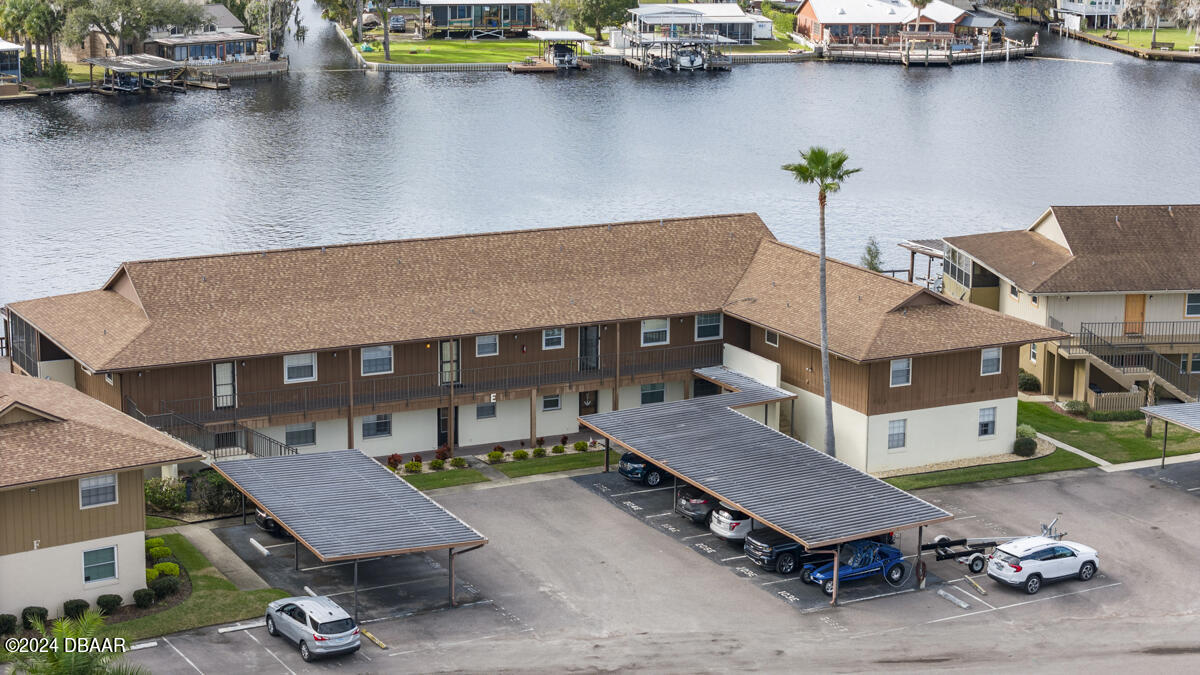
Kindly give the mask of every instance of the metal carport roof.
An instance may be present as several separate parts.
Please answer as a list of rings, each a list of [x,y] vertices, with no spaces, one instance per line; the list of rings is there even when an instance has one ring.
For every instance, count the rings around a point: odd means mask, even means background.
[[[695,374],[735,392],[584,416],[581,422],[609,439],[748,514],[760,522],[796,540],[811,549],[953,519],[949,513],[732,409],[794,398],[796,394],[764,384],[721,366],[694,370]]]
[[[214,464],[215,468],[323,562],[350,560],[486,544],[485,537],[385,467],[358,450],[340,450],[275,457],[226,461]]]
[[[1168,423],[1172,423],[1200,434],[1200,403],[1176,403],[1141,407],[1140,411],[1152,417]]]

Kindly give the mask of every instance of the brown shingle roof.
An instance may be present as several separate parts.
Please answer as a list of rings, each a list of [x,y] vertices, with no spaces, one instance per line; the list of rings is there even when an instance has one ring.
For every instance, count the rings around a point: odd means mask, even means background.
[[[1200,289],[1200,270],[1183,251],[1193,251],[1200,247],[1200,205],[1135,205],[1131,206],[1052,206],[1051,210],[1069,246],[1070,252],[1042,236],[1028,231],[991,233],[947,238],[947,242],[965,252],[1027,292],[1038,293],[1105,292],[1141,292]]]
[[[943,298],[921,287],[830,258],[827,267],[830,351],[858,362],[936,352],[1056,339],[1065,334],[995,312],[988,309]],[[764,241],[750,266],[723,309],[729,314],[762,325],[810,344],[819,345],[818,255],[776,241]]]
[[[16,404],[52,415],[62,421],[46,419],[0,425],[0,489],[80,476],[199,459],[202,455],[190,447],[64,384],[25,376],[0,373],[0,410]]]
[[[16,302],[9,306],[95,370],[133,369],[167,364],[506,331],[717,310],[739,280],[761,239],[774,237],[755,213],[507,232],[133,262],[123,265],[146,312],[110,290]]]

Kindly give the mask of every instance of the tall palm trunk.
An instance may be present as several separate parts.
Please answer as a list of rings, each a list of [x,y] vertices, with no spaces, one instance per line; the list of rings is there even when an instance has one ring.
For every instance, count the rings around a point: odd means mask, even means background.
[[[825,222],[826,202],[826,194],[823,189],[819,194],[819,301],[823,386],[825,410],[825,450],[831,456],[836,457],[834,436],[830,365],[828,341],[828,325],[826,280],[826,226]]]
[[[385,56],[385,60],[390,61],[390,11],[389,0],[382,0],[383,12],[382,18],[384,33],[384,40],[383,38]]]
[[[358,44],[363,42],[362,26],[363,20],[363,0],[357,0],[356,4],[357,14],[356,18],[357,40]]]

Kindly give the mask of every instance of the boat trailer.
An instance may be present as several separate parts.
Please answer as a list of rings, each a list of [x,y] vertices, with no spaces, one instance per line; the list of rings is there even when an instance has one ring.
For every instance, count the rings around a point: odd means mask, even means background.
[[[954,539],[944,534],[935,537],[932,543],[921,545],[921,551],[934,551],[936,560],[954,559],[958,563],[966,565],[971,573],[979,574],[985,569],[990,551],[1001,544],[1034,535]],[[1040,536],[1060,540],[1068,533],[1056,531],[1057,517],[1048,525],[1042,523]]]

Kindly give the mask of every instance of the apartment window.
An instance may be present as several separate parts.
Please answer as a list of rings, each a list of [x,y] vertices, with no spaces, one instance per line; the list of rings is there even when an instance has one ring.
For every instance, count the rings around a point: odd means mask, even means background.
[[[1038,296],[1030,295],[1029,297],[1031,305],[1035,307],[1039,306],[1039,298]]]
[[[387,437],[391,436],[392,423],[391,414],[375,414],[377,415],[364,416],[362,424],[362,435],[363,439],[370,438]]]
[[[911,378],[912,362],[911,358],[905,358],[901,359],[893,359],[890,363],[890,387],[907,386],[911,384]]]
[[[1031,343],[1029,347],[1029,355],[1031,363],[1037,363],[1037,343]]]
[[[892,420],[888,422],[888,450],[904,448],[906,444],[906,419]]]
[[[87,478],[79,479],[80,508],[82,509],[112,504],[116,504],[118,500],[117,489],[117,474],[108,474]]]
[[[564,329],[562,328],[543,329],[542,344],[542,349],[547,350],[564,348]]]
[[[944,274],[964,287],[970,288],[972,283],[970,271],[972,267],[972,260],[956,248],[947,247],[944,263]]]
[[[287,425],[285,426],[285,443],[290,446],[300,446],[313,445],[316,443],[315,422]]]
[[[666,344],[669,342],[669,319],[649,319],[641,321],[641,347]]]
[[[317,362],[315,353],[307,353],[305,354],[294,354],[284,356],[284,383],[316,381],[317,377]]]
[[[393,373],[393,346],[384,346],[364,347],[361,351],[361,375],[371,375]]]
[[[996,407],[980,408],[979,419],[978,436],[983,437],[994,436],[996,432]]]
[[[476,357],[485,357],[497,355],[499,350],[498,343],[498,335],[487,335],[483,336],[477,336],[475,340],[476,352]]]
[[[1185,316],[1188,317],[1200,317],[1200,293],[1190,293],[1186,295]]]
[[[111,546],[103,548],[83,552],[83,579],[85,583],[95,582],[117,578],[116,547]]]
[[[771,346],[778,347],[779,343],[779,336],[777,332],[769,330],[765,330],[764,335],[764,339],[766,344]]]
[[[112,373],[104,373],[104,377],[106,384],[112,386],[114,383],[114,381]]]
[[[492,402],[487,403],[481,403],[476,405],[476,420],[496,418],[496,403]]]
[[[556,411],[561,409],[561,396],[557,394],[553,395],[548,395],[543,397],[542,406],[542,411]]]
[[[981,375],[991,375],[1001,373],[1001,356],[1002,352],[1001,348],[986,348],[981,351]]]
[[[712,314],[701,314],[696,316],[695,339],[696,341],[719,339],[722,337],[722,314],[718,313]]]
[[[665,383],[657,383],[655,384],[647,384],[641,386],[641,404],[644,405],[665,402]]]
[[[1195,373],[1200,373],[1200,353],[1192,353],[1190,363],[1190,372]]]
[[[1009,295],[1014,299],[1019,300],[1020,294],[1018,289],[1015,285],[1009,284]]]

